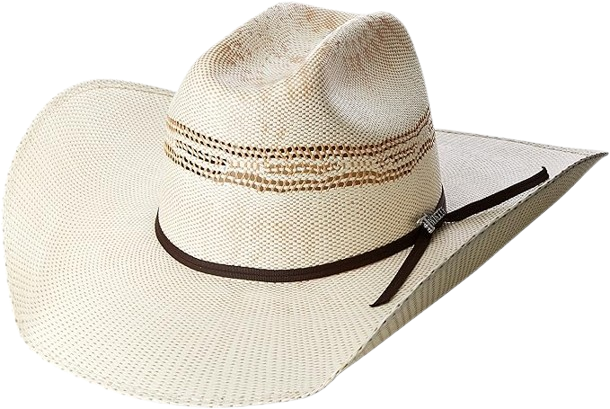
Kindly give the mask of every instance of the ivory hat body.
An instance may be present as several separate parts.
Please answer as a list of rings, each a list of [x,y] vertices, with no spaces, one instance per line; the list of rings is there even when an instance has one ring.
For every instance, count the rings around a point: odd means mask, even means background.
[[[36,118],[17,152],[5,190],[4,227],[8,277],[17,324],[25,341],[41,356],[87,379],[128,394],[173,403],[212,406],[242,405],[290,400],[311,395],[461,281],[567,191],[602,155],[598,152],[555,147],[434,129],[421,72],[409,35],[394,17],[385,13],[361,16],[296,5],[278,5],[247,23],[201,57],[192,68],[177,93],[126,82],[96,81],[78,85],[55,98]],[[531,176],[543,166],[548,170],[549,180],[485,212],[439,228],[422,258],[391,301],[374,309],[370,305],[394,277],[411,250],[407,249],[363,267],[317,279],[286,282],[266,282],[223,277],[188,268],[167,253],[155,235],[155,216],[169,239],[184,252],[205,261],[249,268],[283,270],[314,266],[354,256],[390,243],[415,228],[422,214],[433,211],[443,188],[451,211]]]

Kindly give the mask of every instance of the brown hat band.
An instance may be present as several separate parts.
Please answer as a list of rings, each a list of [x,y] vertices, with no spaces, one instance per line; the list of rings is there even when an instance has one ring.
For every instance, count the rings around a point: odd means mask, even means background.
[[[381,295],[370,307],[376,307],[388,303],[405,282],[425,252],[431,240],[433,233],[446,222],[457,222],[498,205],[536,186],[549,179],[548,171],[543,167],[541,171],[529,178],[512,185],[500,191],[448,213],[446,207],[444,192],[443,191],[434,212],[421,218],[417,227],[398,239],[378,248],[355,256],[324,264],[303,268],[278,270],[272,269],[263,269],[222,264],[198,259],[186,253],[173,244],[165,234],[160,225],[158,212],[155,221],[156,238],[168,254],[182,264],[194,270],[223,277],[256,281],[277,282],[286,282],[303,281],[330,276],[362,267],[380,261],[412,246],[413,248],[392,280]]]

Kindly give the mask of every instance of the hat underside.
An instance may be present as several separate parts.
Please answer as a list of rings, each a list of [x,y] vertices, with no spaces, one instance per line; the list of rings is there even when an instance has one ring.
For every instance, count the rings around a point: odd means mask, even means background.
[[[16,321],[24,341],[42,357],[84,378],[129,395],[173,403],[210,406],[243,405],[284,401],[312,395],[465,278],[567,191],[603,155],[597,152],[544,146],[524,142],[436,130],[443,182],[449,210],[465,205],[532,175],[544,165],[551,180],[497,207],[439,230],[419,264],[391,302],[375,309],[368,306],[387,285],[408,254],[408,250],[374,264],[334,276],[302,282],[268,283],[222,278],[188,269],[166,254],[155,238],[154,225],[166,157],[163,150],[166,115],[172,92],[136,84],[112,81],[95,81],[76,86],[57,97],[38,115],[20,146],[9,175],[5,198],[4,224],[7,271]]]

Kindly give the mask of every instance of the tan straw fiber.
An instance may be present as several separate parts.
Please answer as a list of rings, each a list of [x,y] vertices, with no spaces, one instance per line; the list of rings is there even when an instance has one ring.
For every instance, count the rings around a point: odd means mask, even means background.
[[[312,395],[466,277],[557,200],[604,154],[599,152],[562,148],[434,129],[422,75],[410,38],[401,23],[389,13],[355,15],[294,4],[279,4],[250,21],[213,47],[195,63],[177,92],[119,81],[95,81],[77,85],[53,99],[34,121],[19,148],[8,178],[4,207],[4,237],[8,277],[17,325],[24,340],[42,357],[86,379],[133,396],[186,405],[231,406],[285,401]],[[155,231],[155,217],[167,239],[181,251],[204,262],[256,271],[293,271],[348,259],[385,246],[420,226],[420,217],[434,211],[443,190],[449,212],[506,188],[534,175],[544,166],[548,179],[504,202],[458,222],[439,224],[419,262],[386,304],[370,306],[389,285],[409,255],[412,247],[361,267],[320,278],[283,282],[224,277],[184,265],[163,246]]]

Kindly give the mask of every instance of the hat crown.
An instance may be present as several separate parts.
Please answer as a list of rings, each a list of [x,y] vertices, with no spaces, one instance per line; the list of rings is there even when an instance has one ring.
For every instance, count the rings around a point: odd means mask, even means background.
[[[202,55],[189,72],[169,107],[165,150],[170,159],[159,211],[161,226],[172,242],[190,255],[212,262],[258,268],[281,269],[308,267],[348,257],[385,245],[413,228],[422,213],[433,209],[440,195],[441,184],[432,123],[422,74],[412,43],[403,25],[389,13],[358,15],[293,4],[279,4],[251,20]]]
[[[393,135],[400,135],[414,128],[428,110],[428,99],[420,67],[410,38],[404,27],[393,15],[383,12],[359,15],[289,3],[276,5],[246,23],[200,57],[186,76],[170,106],[169,117],[193,130],[228,143],[265,147],[310,144],[376,144]]]

